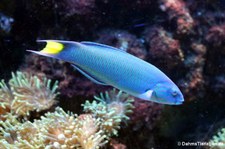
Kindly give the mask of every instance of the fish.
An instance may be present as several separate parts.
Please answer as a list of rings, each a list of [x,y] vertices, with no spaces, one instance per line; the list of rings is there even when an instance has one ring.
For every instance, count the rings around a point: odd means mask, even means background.
[[[30,50],[26,50],[39,55],[48,57],[64,61],[69,63],[77,70],[82,74],[92,81],[98,84],[103,85],[111,86],[118,89],[123,91],[137,98],[158,103],[172,105],[179,105],[184,102],[184,98],[182,93],[175,83],[167,76],[163,72],[153,65],[135,56],[130,54],[125,51],[111,46],[93,42],[86,41],[78,42],[73,41],[53,40],[39,40],[36,42],[47,43],[44,49],[40,51]]]

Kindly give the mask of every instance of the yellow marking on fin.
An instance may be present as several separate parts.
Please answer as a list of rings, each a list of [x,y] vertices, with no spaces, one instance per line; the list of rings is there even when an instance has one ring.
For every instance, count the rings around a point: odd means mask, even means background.
[[[63,44],[57,42],[51,41],[47,41],[47,45],[46,46],[41,52],[49,54],[57,54],[63,50],[64,46]]]

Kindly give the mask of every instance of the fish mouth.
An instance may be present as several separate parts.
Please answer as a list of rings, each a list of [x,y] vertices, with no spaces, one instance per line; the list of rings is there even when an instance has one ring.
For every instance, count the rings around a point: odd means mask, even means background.
[[[179,102],[175,102],[175,105],[180,105],[184,102],[181,101],[177,101]]]
[[[175,101],[175,105],[181,105],[184,101],[183,97],[182,100],[177,100]]]

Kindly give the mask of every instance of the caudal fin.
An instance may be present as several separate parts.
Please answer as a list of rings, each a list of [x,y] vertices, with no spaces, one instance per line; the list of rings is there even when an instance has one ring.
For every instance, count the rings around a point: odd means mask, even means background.
[[[45,56],[54,58],[64,60],[62,57],[62,56],[61,52],[65,50],[68,50],[72,48],[77,50],[80,45],[80,43],[71,41],[55,40],[37,40],[37,42],[42,43],[47,43],[45,47],[40,51],[26,50],[29,52],[35,53],[36,54]],[[65,60],[66,62],[66,59]]]
[[[52,54],[54,55],[60,53],[64,48],[64,44],[58,41],[52,40],[39,40],[36,42],[45,42],[47,43],[44,49],[39,52],[47,54]]]

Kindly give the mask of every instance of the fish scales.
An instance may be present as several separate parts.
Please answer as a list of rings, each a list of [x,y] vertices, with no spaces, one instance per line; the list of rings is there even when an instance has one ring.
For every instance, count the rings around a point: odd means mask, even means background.
[[[103,47],[100,49],[87,46],[81,44],[80,50],[73,50],[77,54],[68,53],[68,57],[71,57],[74,63],[87,72],[89,72],[99,79],[107,84],[111,84],[125,90],[131,90],[138,93],[143,93],[147,90],[152,88],[157,82],[168,80],[168,78],[164,75],[162,75],[162,72],[154,66],[125,52],[117,50],[113,51]],[[129,87],[123,88],[125,83]]]
[[[126,52],[116,48],[101,44],[90,42],[74,42],[70,41],[50,40],[43,40],[39,42],[47,42],[46,46],[43,50],[39,52],[30,50],[29,51],[37,54],[62,60],[70,63],[79,71],[87,77],[96,83],[104,85],[109,85],[124,91],[132,95],[141,99],[148,100],[160,103],[169,104],[181,104],[184,100],[183,96],[181,92],[178,87],[174,84],[172,80],[167,77],[163,72],[153,65]]]

